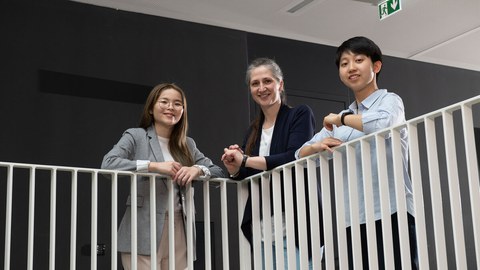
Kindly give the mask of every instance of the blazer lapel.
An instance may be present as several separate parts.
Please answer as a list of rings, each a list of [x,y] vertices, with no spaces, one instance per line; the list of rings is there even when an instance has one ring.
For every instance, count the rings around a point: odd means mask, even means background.
[[[147,129],[147,134],[149,141],[151,152],[156,162],[164,162],[165,160],[156,133],[153,125]],[[161,182],[167,187],[166,183],[163,179]]]
[[[282,105],[279,110],[277,117],[275,121],[275,126],[272,135],[272,139],[270,149],[270,155],[279,153],[284,151],[282,147],[279,147],[279,144],[282,140],[283,136],[280,134],[285,134],[285,125],[288,108],[289,107],[282,103]]]
[[[161,149],[158,140],[154,127],[153,128],[153,125],[148,128],[147,133],[151,150],[151,152],[156,162],[162,162],[165,160]]]

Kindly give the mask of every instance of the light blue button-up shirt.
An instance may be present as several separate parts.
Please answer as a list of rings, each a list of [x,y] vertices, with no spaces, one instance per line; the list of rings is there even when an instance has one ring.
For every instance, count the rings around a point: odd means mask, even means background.
[[[341,112],[343,113],[349,110],[357,114],[362,114],[363,132],[347,126],[333,126],[333,130],[329,131],[324,128],[302,146],[311,145],[328,137],[333,137],[339,139],[344,142],[350,141],[371,133],[405,122],[404,108],[402,99],[398,95],[383,89],[374,92],[359,104],[353,102],[348,109]],[[408,174],[408,154],[407,131],[404,127],[400,132],[401,139],[404,183],[406,197],[407,211],[414,216],[412,188],[411,181]],[[388,135],[386,141],[387,163],[388,179],[391,215],[397,211],[397,206],[395,196],[395,187],[393,169],[391,139]],[[372,178],[374,197],[375,220],[381,219],[378,171],[376,151],[376,147],[375,143],[371,142]],[[365,223],[365,210],[361,155],[360,144],[356,144],[356,164],[358,181],[357,186],[359,201],[358,205],[359,211],[360,224]],[[350,226],[350,206],[348,194],[348,177],[345,157],[343,163],[345,210],[345,221],[347,226]],[[294,155],[299,159],[299,148]]]

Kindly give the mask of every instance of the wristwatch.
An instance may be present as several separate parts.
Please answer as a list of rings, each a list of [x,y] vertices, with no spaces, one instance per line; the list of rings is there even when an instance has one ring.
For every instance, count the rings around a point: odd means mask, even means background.
[[[345,116],[353,114],[353,113],[352,111],[348,111],[346,112],[341,115],[341,119],[339,120],[341,120],[341,124],[344,125],[345,125],[345,124],[344,120]]]
[[[199,168],[203,173],[203,175],[200,175],[199,178],[202,179],[207,179],[211,177],[211,173],[209,169],[205,166],[201,165],[192,165],[195,167]]]
[[[243,157],[242,162],[240,167],[242,168],[245,167],[247,159],[249,158],[249,156],[244,154]]]

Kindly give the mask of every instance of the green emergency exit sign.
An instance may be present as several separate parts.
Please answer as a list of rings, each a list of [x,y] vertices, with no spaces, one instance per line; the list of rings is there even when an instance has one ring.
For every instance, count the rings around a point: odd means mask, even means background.
[[[388,0],[378,4],[380,21],[381,20],[384,19],[395,13],[396,13],[401,10],[401,5],[400,0]]]

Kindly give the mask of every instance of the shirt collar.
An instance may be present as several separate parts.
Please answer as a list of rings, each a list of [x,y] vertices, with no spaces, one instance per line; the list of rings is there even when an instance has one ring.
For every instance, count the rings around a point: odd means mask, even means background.
[[[379,89],[375,91],[366,98],[357,106],[356,101],[350,104],[349,108],[350,110],[358,113],[357,110],[358,108],[358,111],[362,111],[368,109],[375,103],[377,99],[386,93],[388,91],[385,89]]]

